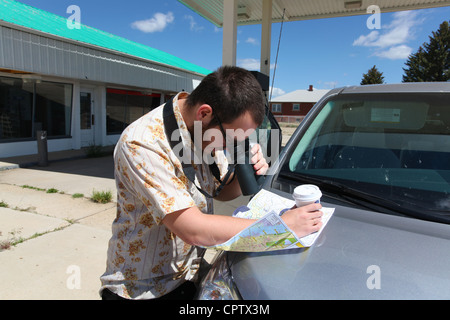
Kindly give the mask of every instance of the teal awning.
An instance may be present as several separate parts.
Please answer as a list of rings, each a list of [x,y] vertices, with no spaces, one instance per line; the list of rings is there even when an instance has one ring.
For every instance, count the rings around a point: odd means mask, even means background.
[[[71,29],[67,27],[67,18],[62,17],[24,4],[13,0],[0,0],[0,20],[53,35],[112,50],[132,56],[141,58],[155,62],[204,75],[211,73],[211,71],[164,52],[123,38],[91,27],[81,24],[81,29]]]

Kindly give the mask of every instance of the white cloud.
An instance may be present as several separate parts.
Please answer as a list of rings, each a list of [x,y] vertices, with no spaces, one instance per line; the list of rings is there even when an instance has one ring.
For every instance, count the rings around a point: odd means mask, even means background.
[[[374,55],[383,58],[392,59],[390,60],[401,59],[405,59],[409,57],[409,56],[412,52],[412,48],[409,47],[405,45],[398,45],[400,46],[396,46],[392,47],[385,51],[375,52]]]
[[[326,86],[327,90],[328,88],[333,89],[337,87],[338,85],[338,81],[328,81],[324,82],[324,85]]]
[[[248,58],[244,59],[240,59],[237,61],[237,65],[242,68],[249,70],[260,70],[260,60],[256,59]]]
[[[245,42],[249,44],[255,45],[259,45],[259,43],[255,38],[249,37]]]
[[[198,25],[193,16],[191,15],[185,15],[184,18],[188,20],[189,20],[190,24],[190,30],[193,31],[200,31],[204,29],[204,27]]]
[[[414,27],[423,22],[418,17],[418,13],[415,11],[404,11],[400,12],[393,13],[393,21],[388,25],[382,26],[382,32],[375,30],[366,35],[362,35],[353,42],[353,46],[375,47],[375,55],[382,58],[395,59],[403,59],[409,56],[412,49],[405,44],[414,36]]]
[[[237,62],[237,66],[252,71],[256,71],[260,70],[260,61],[259,59],[247,58],[245,59],[238,59]],[[270,69],[274,69],[275,67],[275,63],[272,63],[270,67]]]
[[[279,88],[275,88],[275,86],[272,91],[271,89],[272,98],[284,95],[285,94],[287,93],[283,90]]]
[[[152,18],[145,20],[136,21],[132,23],[132,27],[146,33],[160,32],[164,30],[167,26],[169,24],[173,22],[174,22],[174,16],[172,12],[168,12],[167,14],[159,13],[154,14],[153,18]]]
[[[357,39],[353,42],[353,46],[371,46],[379,37],[379,32],[377,31],[371,31],[367,36],[363,35],[362,35]]]
[[[416,23],[415,19],[416,14],[412,11],[409,11],[412,13],[407,15],[403,14],[403,12],[397,13],[395,19],[388,28],[389,31],[385,34],[381,35],[374,45],[384,48],[389,46],[398,45],[407,42],[412,36],[413,31],[412,29]]]

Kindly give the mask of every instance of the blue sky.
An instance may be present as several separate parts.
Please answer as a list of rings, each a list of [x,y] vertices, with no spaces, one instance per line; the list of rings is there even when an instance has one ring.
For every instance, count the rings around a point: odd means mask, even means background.
[[[383,73],[386,83],[398,83],[402,81],[403,68],[409,54],[416,52],[420,45],[428,41],[432,31],[436,31],[441,23],[450,18],[450,7],[380,14],[380,29],[368,29],[367,22],[371,15],[290,22],[284,24],[274,86],[274,96],[300,89],[307,89],[310,84],[319,90],[359,84],[363,74],[375,65]],[[222,64],[222,29],[217,28],[211,23],[180,3],[176,0],[132,0],[122,1],[90,0],[18,0],[23,3],[69,18],[71,14],[66,12],[69,5],[77,5],[81,11],[81,23],[109,32],[169,53],[210,70],[216,70]],[[238,27],[237,64],[250,70],[259,70],[261,34],[261,25]],[[272,26],[272,65],[275,61],[281,25],[277,23]]]

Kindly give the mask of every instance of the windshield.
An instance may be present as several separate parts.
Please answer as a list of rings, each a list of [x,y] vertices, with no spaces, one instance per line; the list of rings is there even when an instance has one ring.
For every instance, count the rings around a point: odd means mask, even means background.
[[[400,94],[345,94],[330,99],[315,115],[314,121],[304,131],[289,152],[288,158],[281,170],[280,177],[304,183],[311,182],[332,185],[328,192],[338,194],[339,190],[360,192],[365,198],[372,197],[378,201],[383,198],[390,210],[403,210],[420,213],[421,217],[446,221],[450,221],[450,95],[445,93],[427,94]],[[353,192],[346,192],[348,197]]]

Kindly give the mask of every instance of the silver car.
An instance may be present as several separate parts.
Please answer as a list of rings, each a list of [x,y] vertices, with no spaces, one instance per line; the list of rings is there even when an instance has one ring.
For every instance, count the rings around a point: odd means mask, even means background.
[[[300,125],[280,155],[279,160],[271,169],[262,188],[291,199],[294,188],[303,184],[314,184],[322,188],[322,206],[335,208],[335,213],[312,247],[263,253],[245,253],[223,252],[218,255],[209,273],[202,282],[199,299],[249,299],[253,300],[330,299],[450,299],[450,83],[419,83],[349,87],[332,90],[317,104]]]

